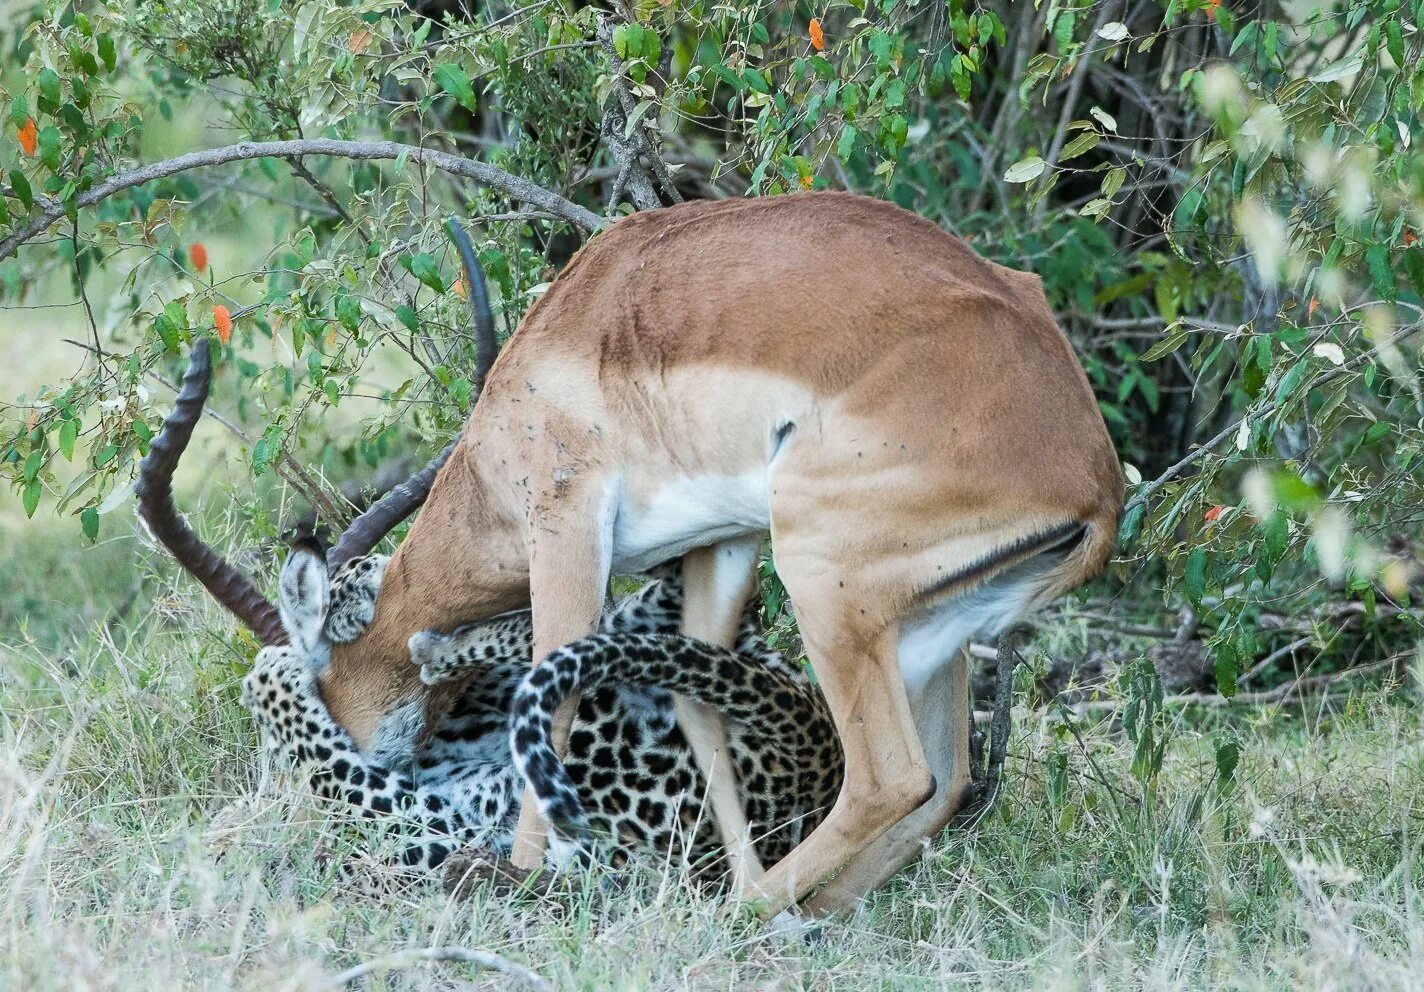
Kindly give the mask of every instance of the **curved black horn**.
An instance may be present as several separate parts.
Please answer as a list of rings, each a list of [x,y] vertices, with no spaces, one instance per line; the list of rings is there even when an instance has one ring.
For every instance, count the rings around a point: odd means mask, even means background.
[[[476,333],[476,365],[474,387],[474,395],[478,397],[497,355],[498,346],[491,307],[483,274],[467,234],[453,216],[446,220],[446,229],[456,246],[463,266],[468,289],[467,298]]]
[[[328,565],[334,571],[351,559],[367,553],[391,530],[413,513],[424,503],[438,473],[458,443],[457,439],[406,481],[394,488],[355,519],[340,537],[328,556]],[[469,305],[476,332],[476,361],[474,396],[478,397],[497,355],[498,345],[486,284],[471,243],[462,226],[453,217],[446,220],[446,228],[460,255],[467,285]]]
[[[208,339],[200,339],[195,343],[174,407],[141,463],[135,486],[139,515],[152,535],[169,550],[180,565],[203,585],[216,600],[246,624],[265,646],[288,643],[277,609],[243,575],[196,535],[174,507],[171,487],[173,473],[191,437],[208,394],[211,378],[211,359]]]
[[[333,572],[353,558],[366,554],[388,533],[424,503],[437,474],[459,442],[457,438],[419,471],[387,493],[351,522],[327,556],[328,565]]]

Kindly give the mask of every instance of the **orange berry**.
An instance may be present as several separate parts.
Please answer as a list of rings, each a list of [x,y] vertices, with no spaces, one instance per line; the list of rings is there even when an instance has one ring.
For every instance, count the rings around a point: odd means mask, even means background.
[[[200,273],[206,272],[208,268],[208,255],[205,246],[199,242],[194,242],[189,247],[188,252],[194,270]]]
[[[18,129],[18,136],[20,144],[26,155],[32,157],[36,154],[37,146],[37,127],[33,118],[26,118],[24,125]]]
[[[232,320],[228,308],[224,305],[215,305],[212,310],[214,325],[220,342],[225,345],[230,342],[232,331]]]
[[[808,28],[808,34],[811,45],[817,51],[823,51],[825,47],[825,40],[821,20],[818,18],[813,18],[809,21]]]

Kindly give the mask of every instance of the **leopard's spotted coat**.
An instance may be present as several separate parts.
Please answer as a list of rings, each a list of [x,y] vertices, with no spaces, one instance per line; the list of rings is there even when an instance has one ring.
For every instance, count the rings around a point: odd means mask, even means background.
[[[409,837],[402,860],[413,867],[435,867],[454,849],[470,842],[507,851],[526,775],[544,811],[577,840],[612,839],[615,857],[632,848],[678,854],[698,863],[716,849],[720,835],[701,810],[702,780],[673,716],[671,690],[715,704],[727,719],[730,746],[749,821],[758,827],[757,850],[765,864],[775,862],[821,819],[839,791],[842,765],[838,740],[818,689],[763,642],[750,608],[733,652],[678,635],[681,608],[680,577],[672,569],[624,600],[603,619],[602,633],[567,645],[531,671],[532,624],[526,611],[459,628],[449,635],[423,631],[410,641],[424,681],[471,680],[458,703],[412,760],[399,764],[362,754],[326,711],[312,667],[297,649],[265,648],[244,681],[243,700],[253,711],[269,751],[305,771],[312,788],[322,797],[352,804]],[[329,641],[354,639],[370,621],[385,559],[371,557],[354,561],[333,577],[322,630]],[[564,767],[558,764],[549,743],[549,718],[557,704],[578,688],[584,691]]]

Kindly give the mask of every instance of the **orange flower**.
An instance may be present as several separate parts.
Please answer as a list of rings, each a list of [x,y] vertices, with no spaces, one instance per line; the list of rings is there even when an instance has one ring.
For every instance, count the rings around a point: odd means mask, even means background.
[[[1207,523],[1214,523],[1224,512],[1226,508],[1222,505],[1218,504],[1213,506],[1205,511],[1204,518]]]
[[[1308,307],[1308,317],[1313,317],[1320,306],[1318,298],[1312,297],[1309,302]]]
[[[212,309],[214,325],[220,342],[225,345],[230,342],[232,331],[232,320],[228,308],[224,305],[215,305]]]
[[[37,128],[33,118],[26,118],[24,125],[18,129],[18,136],[20,144],[26,155],[32,157],[36,154],[37,146]]]
[[[808,28],[808,32],[810,43],[817,52],[824,51],[825,45],[824,35],[821,20],[818,18],[813,18],[809,21]]]
[[[208,268],[208,255],[205,246],[199,242],[194,242],[189,247],[189,256],[194,269],[199,273],[206,272]]]
[[[1207,5],[1207,16],[1210,20],[1215,21],[1217,16],[1217,11],[1221,4],[1221,0],[1208,0]]]

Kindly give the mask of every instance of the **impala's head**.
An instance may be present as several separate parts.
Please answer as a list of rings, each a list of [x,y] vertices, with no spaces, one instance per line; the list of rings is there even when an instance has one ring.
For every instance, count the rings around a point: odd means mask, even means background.
[[[373,624],[371,635],[349,628],[336,644],[328,621],[329,576],[354,559],[364,556],[387,534],[425,502],[440,469],[455,447],[455,443],[352,521],[327,554],[313,542],[298,542],[283,567],[278,606],[267,600],[246,577],[200,540],[173,506],[170,480],[206,402],[211,378],[211,359],[207,340],[196,342],[174,409],[141,465],[136,491],[140,516],[151,532],[198,581],[257,636],[268,660],[300,665],[318,680],[328,709],[364,749],[380,749],[383,740],[413,739],[424,725],[426,708],[439,704],[423,692],[405,646],[406,637],[427,623],[394,633],[391,624]],[[484,279],[465,231],[453,219],[446,224],[464,266],[477,351],[475,390],[480,391],[498,350]],[[436,583],[443,577],[430,573],[425,579]],[[407,601],[421,594],[407,589]]]
[[[174,507],[171,488],[173,473],[201,414],[211,381],[211,358],[207,340],[196,342],[175,406],[142,463],[136,487],[140,517],[156,539],[166,546],[182,567],[251,630],[263,645],[262,665],[299,666],[314,677],[320,677],[330,662],[333,645],[327,626],[331,573],[351,560],[366,554],[395,526],[422,504],[453,445],[355,519],[328,554],[311,538],[295,543],[282,569],[278,604],[274,606],[246,577],[197,536]],[[424,723],[421,702],[375,715],[362,736],[378,750],[385,737],[412,739]]]

